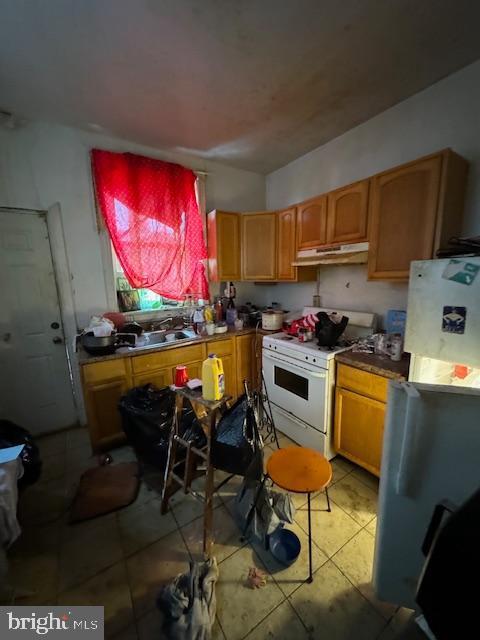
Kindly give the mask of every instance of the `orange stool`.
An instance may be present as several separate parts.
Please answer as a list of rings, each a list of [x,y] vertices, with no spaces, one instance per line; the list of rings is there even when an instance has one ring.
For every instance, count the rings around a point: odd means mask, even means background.
[[[306,493],[308,497],[308,529],[309,551],[309,573],[308,582],[313,582],[312,563],[311,509],[311,492],[325,490],[327,502],[327,512],[331,511],[330,502],[328,494],[328,486],[332,477],[332,468],[328,460],[320,453],[310,448],[291,446],[273,452],[267,463],[266,476],[270,478],[274,484],[289,492],[296,493]]]

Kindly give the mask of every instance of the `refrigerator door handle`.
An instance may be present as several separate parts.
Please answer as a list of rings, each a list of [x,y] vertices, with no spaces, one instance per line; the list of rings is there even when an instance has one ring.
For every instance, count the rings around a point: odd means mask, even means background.
[[[417,389],[410,383],[404,383],[404,388],[407,394],[406,414],[403,432],[403,439],[396,482],[396,495],[405,496],[409,494],[409,482],[411,477],[412,463],[415,455],[414,448],[414,443],[418,414],[418,410],[421,396]]]

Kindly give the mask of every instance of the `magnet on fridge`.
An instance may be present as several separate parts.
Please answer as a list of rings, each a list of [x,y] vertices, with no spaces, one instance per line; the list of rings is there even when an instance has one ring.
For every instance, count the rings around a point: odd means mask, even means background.
[[[465,334],[466,314],[467,310],[466,307],[450,306],[443,306],[442,325],[442,331],[445,332],[459,334]]]

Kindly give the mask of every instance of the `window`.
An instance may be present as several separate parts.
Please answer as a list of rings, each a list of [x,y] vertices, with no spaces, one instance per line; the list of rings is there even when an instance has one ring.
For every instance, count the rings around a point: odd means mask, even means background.
[[[204,225],[200,212],[197,179],[193,171],[182,166],[131,154],[121,154],[92,149],[92,166],[97,203],[111,240],[116,287],[120,311],[134,311],[144,309],[159,309],[182,305],[190,298],[208,300],[209,293],[205,270],[207,256],[204,235]]]

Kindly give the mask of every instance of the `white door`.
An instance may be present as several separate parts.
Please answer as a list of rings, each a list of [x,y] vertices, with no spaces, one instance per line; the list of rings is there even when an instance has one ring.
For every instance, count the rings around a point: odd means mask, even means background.
[[[0,210],[0,289],[1,293],[0,320],[0,417],[14,422],[28,429],[34,435],[68,427],[76,422],[76,415],[66,351],[45,215],[37,213],[4,211]]]

